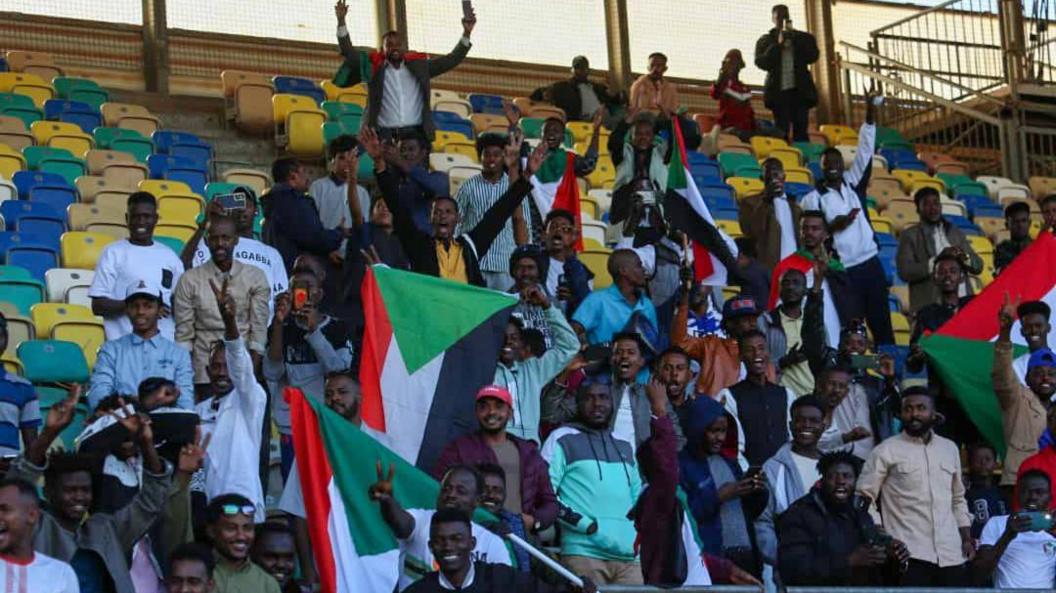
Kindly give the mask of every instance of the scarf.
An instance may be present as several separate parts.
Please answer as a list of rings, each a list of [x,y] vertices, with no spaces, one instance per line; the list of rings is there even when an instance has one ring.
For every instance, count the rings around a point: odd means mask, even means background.
[[[367,53],[357,52],[358,61],[346,59],[333,77],[332,81],[337,87],[346,88],[361,82],[368,82],[386,62],[386,55],[380,51],[374,50]],[[429,58],[428,54],[420,52],[405,52],[403,62],[406,63]]]
[[[748,535],[746,522],[740,498],[735,498],[721,504],[719,509],[722,538],[722,545],[723,549],[750,547],[751,543]],[[719,455],[708,455],[707,462],[717,491],[726,484],[738,480],[725,459]]]

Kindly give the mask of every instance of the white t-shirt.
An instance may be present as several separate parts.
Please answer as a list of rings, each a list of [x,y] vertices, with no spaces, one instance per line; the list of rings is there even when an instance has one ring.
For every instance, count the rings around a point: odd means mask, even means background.
[[[89,296],[124,301],[127,289],[142,280],[160,286],[164,303],[171,308],[172,302],[171,295],[184,271],[182,262],[172,249],[158,242],[145,246],[134,245],[125,238],[111,243],[103,249],[97,262],[93,281],[89,290]],[[103,318],[106,340],[114,340],[132,332],[131,322],[123,312],[120,316]],[[159,320],[159,330],[162,336],[173,341],[175,328],[172,315]]]
[[[792,215],[787,196],[782,195],[775,198],[773,201],[775,216],[779,225],[780,233],[780,257],[783,259],[793,254],[797,248],[795,239],[797,230],[793,225]]]
[[[820,478],[817,468],[818,460],[803,456],[790,451],[791,456],[798,472],[805,490],[810,490]]]
[[[413,566],[426,566],[431,571],[437,571],[438,567],[428,546],[428,542],[432,516],[436,511],[432,509],[406,509],[415,521],[414,529],[408,538],[400,541],[401,574],[399,581],[399,590],[402,591],[415,582],[419,576],[413,572],[408,574],[408,561]],[[477,524],[473,522],[471,531],[476,540],[476,546],[472,553],[471,560],[495,564],[512,565],[508,548],[500,537]]]
[[[13,562],[5,558],[0,558],[0,591],[6,592],[29,593],[80,593],[79,584],[75,573],[70,565],[57,559],[35,551],[32,561],[26,565]]]
[[[1053,589],[1056,578],[1056,537],[1046,532],[1031,532],[1017,534],[999,560],[994,577],[994,588],[1017,589]],[[1003,515],[991,518],[985,525],[980,537],[980,545],[994,546],[1005,530],[1009,515]]]
[[[613,437],[619,440],[623,440],[631,444],[632,452],[636,449],[636,443],[635,430],[631,402],[630,386],[625,386],[619,407],[616,411],[616,416],[612,433]]]
[[[271,301],[269,301],[269,326],[274,310],[274,300],[276,296],[288,290],[289,278],[282,257],[276,249],[252,238],[240,237],[233,252],[233,259],[242,263],[254,266],[264,272],[271,287]],[[212,259],[203,237],[199,242],[192,260],[192,267],[197,267]]]

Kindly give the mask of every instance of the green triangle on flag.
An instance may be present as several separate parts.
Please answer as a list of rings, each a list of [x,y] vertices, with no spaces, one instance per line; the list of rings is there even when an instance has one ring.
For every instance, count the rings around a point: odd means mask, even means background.
[[[565,174],[567,166],[567,151],[561,148],[558,148],[550,151],[536,172],[535,177],[540,181],[546,183],[551,183],[560,181]]]
[[[453,345],[464,336],[503,309],[516,304],[517,296],[431,276],[399,270],[384,266],[373,266],[372,271],[383,300],[396,342],[409,373],[413,373]],[[422,334],[421,327],[430,329],[429,334]],[[423,299],[427,299],[429,306],[423,306]]]

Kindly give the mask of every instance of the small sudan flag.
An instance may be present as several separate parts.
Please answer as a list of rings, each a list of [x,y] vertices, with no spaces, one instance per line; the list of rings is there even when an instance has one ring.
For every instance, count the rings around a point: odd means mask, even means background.
[[[738,250],[732,238],[718,228],[690,172],[684,139],[678,117],[673,119],[673,135],[677,150],[670,160],[664,205],[665,215],[673,228],[683,231],[693,243],[696,278],[704,285],[723,286],[728,284],[727,266],[734,266]]]
[[[999,334],[998,313],[1007,294],[1012,302],[1042,301],[1056,309],[1056,239],[1051,232],[1042,232],[999,276],[938,330],[919,341],[928,358],[929,367],[937,372],[951,393],[955,395],[968,416],[987,440],[1004,453],[1001,411],[992,386],[991,373],[994,349],[993,344]],[[1011,336],[1015,346],[1015,356],[1025,355],[1026,350],[1018,319],[1012,329]],[[1050,331],[1048,344],[1056,344],[1056,331]]]
[[[362,285],[362,295],[366,327],[362,349],[360,376],[363,394],[362,416],[367,425],[388,435],[395,451],[408,461],[427,471],[432,468],[442,447],[455,438],[476,428],[474,396],[479,387],[491,383],[494,377],[497,356],[511,311],[518,301],[515,296],[434,277],[377,265],[368,269]]]
[[[548,213],[554,209],[564,209],[574,214],[577,231],[581,230],[581,215],[579,190],[574,166],[576,155],[562,148],[551,150],[537,171],[530,179],[533,199],[541,218],[545,220]],[[580,232],[576,247],[577,252],[583,250],[582,235]]]

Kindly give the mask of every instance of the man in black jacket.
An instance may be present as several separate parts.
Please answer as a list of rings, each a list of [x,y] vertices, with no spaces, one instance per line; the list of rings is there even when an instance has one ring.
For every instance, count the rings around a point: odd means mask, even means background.
[[[791,130],[792,141],[809,141],[807,128],[808,124],[809,110],[817,104],[817,91],[807,66],[818,60],[819,53],[815,37],[808,32],[793,30],[788,7],[779,3],[772,8],[772,17],[775,27],[757,41],[755,49],[755,65],[767,72],[764,89],[764,105],[773,111],[777,127],[787,136]]]
[[[414,225],[409,205],[399,199],[395,175],[388,168],[386,161],[393,148],[387,145],[383,147],[376,132],[365,127],[359,136],[361,144],[374,160],[377,183],[392,215],[394,231],[399,238],[413,270],[420,273],[486,287],[479,263],[505,225],[531,188],[528,179],[544,160],[546,153],[545,144],[541,144],[529,157],[525,172],[521,173],[519,145],[507,146],[505,158],[510,178],[510,187],[484,215],[480,222],[470,231],[456,237],[454,233],[459,217],[456,201],[446,195],[434,198],[430,219],[433,229],[432,235],[422,231]]]
[[[868,505],[854,498],[855,486],[862,463],[848,451],[824,454],[818,463],[821,482],[778,517],[777,526],[779,571],[782,584],[789,586],[880,586],[894,581],[909,560],[909,553],[903,543],[890,537],[874,524],[866,509]]]
[[[346,0],[338,0],[335,9],[338,25],[337,32],[340,51],[345,60],[334,81],[339,86],[345,87],[361,82],[366,82],[368,93],[365,126],[378,129],[386,141],[411,130],[422,130],[431,141],[434,136],[435,126],[432,119],[430,86],[431,79],[455,68],[464,60],[471,46],[470,37],[477,19],[472,10],[462,18],[463,35],[452,51],[446,55],[432,58],[418,52],[408,52],[405,34],[397,31],[388,31],[382,37],[382,51],[370,51],[368,57],[370,72],[365,77],[360,68],[360,51],[353,46],[345,24],[348,8]],[[394,84],[388,83],[386,79],[394,76]],[[402,97],[386,95],[394,91]]]
[[[610,94],[606,86],[589,80],[590,68],[588,59],[581,55],[572,59],[572,77],[535,90],[530,97],[533,101],[547,101],[562,109],[565,113],[567,121],[589,121],[599,107],[606,107],[611,111],[613,107],[623,104],[626,100],[623,93]]]

